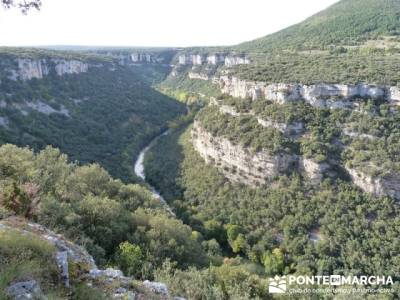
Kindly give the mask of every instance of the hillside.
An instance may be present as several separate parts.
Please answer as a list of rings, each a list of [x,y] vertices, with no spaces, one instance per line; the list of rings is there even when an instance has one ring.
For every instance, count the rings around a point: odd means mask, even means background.
[[[34,282],[49,299],[170,299],[172,294],[191,299],[227,300],[308,299],[308,295],[271,295],[268,290],[269,277],[295,275],[391,276],[395,284],[366,285],[368,290],[354,292],[355,285],[339,286],[350,291],[340,296],[336,287],[312,296],[316,299],[396,299],[400,293],[400,225],[400,2],[396,0],[343,0],[301,23],[260,39],[231,47],[155,48],[59,47],[50,49],[0,48],[0,299],[7,297],[16,285]],[[133,159],[139,152],[139,181],[133,173]],[[287,288],[321,288],[316,285],[291,285]],[[386,295],[379,294],[378,288],[390,289]],[[156,286],[169,293],[153,293]]]
[[[256,40],[240,44],[237,48],[244,51],[257,52],[262,52],[290,50],[325,49],[331,46],[350,46],[362,44],[369,40],[381,40],[386,37],[391,36],[397,43],[400,32],[400,3],[396,0],[342,0],[323,11],[298,24],[292,26],[278,32]]]
[[[160,81],[168,71],[168,67],[148,65],[129,66],[121,64],[111,56],[100,56],[92,53],[62,52],[44,50],[3,48],[0,52],[0,143],[11,143],[22,146],[29,146],[38,151],[49,145],[57,147],[81,163],[98,162],[114,175],[125,180],[132,180],[133,176],[131,165],[134,157],[142,146],[165,127],[166,122],[184,112],[184,106],[176,101],[158,92],[151,87],[152,81]]]
[[[399,27],[400,6],[398,1],[343,1],[299,24],[272,35],[228,49],[189,49],[181,55],[170,75],[159,85],[167,91],[174,91],[183,99],[197,104],[190,107],[197,111],[190,126],[182,125],[167,136],[161,137],[145,158],[146,178],[165,197],[179,217],[206,237],[215,239],[223,252],[243,260],[237,265],[243,269],[248,261],[264,269],[263,276],[298,274],[390,274],[398,280],[399,261],[394,258],[400,249],[395,237],[398,233],[400,189],[399,131],[400,104],[399,73]],[[399,294],[396,284],[392,295]],[[327,294],[326,299],[335,299]]]

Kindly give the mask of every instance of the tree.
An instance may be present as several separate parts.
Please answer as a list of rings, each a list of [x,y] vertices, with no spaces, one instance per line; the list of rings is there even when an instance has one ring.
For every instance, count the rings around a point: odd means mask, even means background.
[[[277,248],[275,248],[272,252],[268,251],[265,253],[263,259],[263,263],[265,267],[265,273],[270,276],[275,275],[282,274],[285,265],[284,264],[284,255],[281,249]]]
[[[19,1],[11,0],[1,0],[2,5],[7,9],[14,7],[18,7],[22,12],[22,13],[26,14],[29,10],[33,8],[39,10],[40,10],[42,4],[41,0],[17,0]]]
[[[119,245],[119,250],[117,254],[117,258],[116,260],[118,264],[125,273],[127,275],[132,276],[136,276],[140,273],[143,262],[143,254],[140,246],[132,244],[126,241]]]

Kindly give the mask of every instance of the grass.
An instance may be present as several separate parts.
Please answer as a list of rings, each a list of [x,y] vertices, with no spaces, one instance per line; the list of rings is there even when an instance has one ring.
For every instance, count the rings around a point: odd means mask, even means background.
[[[58,272],[55,260],[55,247],[43,239],[33,238],[33,235],[28,233],[22,233],[12,229],[0,230],[0,299],[6,299],[5,290],[12,282],[34,279],[39,282],[41,287],[44,292],[52,290],[57,283],[58,276]]]

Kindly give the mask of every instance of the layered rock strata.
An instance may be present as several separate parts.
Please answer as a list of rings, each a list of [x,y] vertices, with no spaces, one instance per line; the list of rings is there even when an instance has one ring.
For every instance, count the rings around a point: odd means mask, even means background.
[[[316,107],[342,108],[352,106],[352,98],[386,99],[390,103],[396,105],[400,105],[400,89],[397,87],[391,87],[362,84],[355,85],[335,84],[326,84],[324,83],[312,85],[292,84],[286,84],[282,83],[270,84],[259,82],[243,80],[233,76],[225,75],[214,80],[219,86],[222,92],[233,97],[242,98],[249,98],[254,100],[261,99],[267,99],[279,104],[283,104],[296,101],[304,101]]]

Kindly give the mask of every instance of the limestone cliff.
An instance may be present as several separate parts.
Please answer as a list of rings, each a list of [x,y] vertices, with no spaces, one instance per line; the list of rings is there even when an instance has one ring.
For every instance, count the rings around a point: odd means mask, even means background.
[[[86,63],[76,60],[52,60],[55,64],[55,70],[58,76],[62,76],[65,74],[75,74],[84,73],[88,71],[89,67],[88,63]]]
[[[299,164],[299,169],[302,174],[313,184],[317,184],[320,183],[327,174],[327,173],[331,168],[331,166],[327,163],[318,163],[312,159],[306,158],[304,158],[304,157],[300,159]]]
[[[262,118],[258,116],[252,111],[247,112],[243,113],[244,112],[238,112],[233,106],[227,105],[221,105],[216,101],[210,103],[213,105],[218,106],[220,113],[228,114],[234,117],[245,116],[252,116],[256,118],[258,123],[262,126],[267,128],[274,128],[278,130],[284,134],[290,136],[294,136],[303,133],[305,130],[303,122],[284,123],[278,122],[268,119]]]
[[[209,80],[209,75],[204,73],[193,72],[189,72],[188,75],[189,78],[191,79],[208,80]]]
[[[203,158],[208,163],[212,163],[228,178],[233,181],[251,185],[263,184],[274,177],[280,175],[287,174],[297,168],[298,157],[295,155],[279,154],[281,155],[271,155],[265,151],[254,153],[250,150],[239,145],[235,145],[227,139],[222,137],[216,137],[202,128],[200,123],[195,120],[192,131],[192,140],[194,148]]]
[[[346,169],[350,176],[354,184],[364,191],[378,197],[389,196],[397,200],[400,200],[400,174],[394,174],[386,175],[375,177],[364,172],[350,167],[346,165]]]
[[[335,108],[350,107],[354,104],[350,101],[354,98],[386,99],[390,104],[397,105],[400,103],[400,89],[397,87],[392,87],[363,84],[354,85],[336,84],[326,84],[324,83],[312,85],[278,83],[274,84],[268,84],[263,82],[259,82],[243,80],[233,76],[227,75],[218,77],[215,81],[219,86],[222,92],[233,97],[242,98],[249,98],[255,100],[264,98],[280,104],[296,101],[305,101],[316,107],[326,107]]]
[[[197,54],[180,54],[178,57],[178,65],[192,65],[197,66],[205,64],[214,65],[224,65],[228,67],[232,67],[236,65],[245,64],[250,64],[251,62],[247,56],[243,55],[227,54],[216,53],[214,54],[209,54],[205,55]]]
[[[16,59],[16,64],[17,68],[8,70],[10,74],[9,78],[13,80],[20,80],[24,81],[29,80],[34,78],[41,79],[45,76],[49,75],[51,71],[54,71],[58,76],[62,76],[66,74],[77,74],[87,72],[89,69],[89,64],[78,60],[54,59]]]

